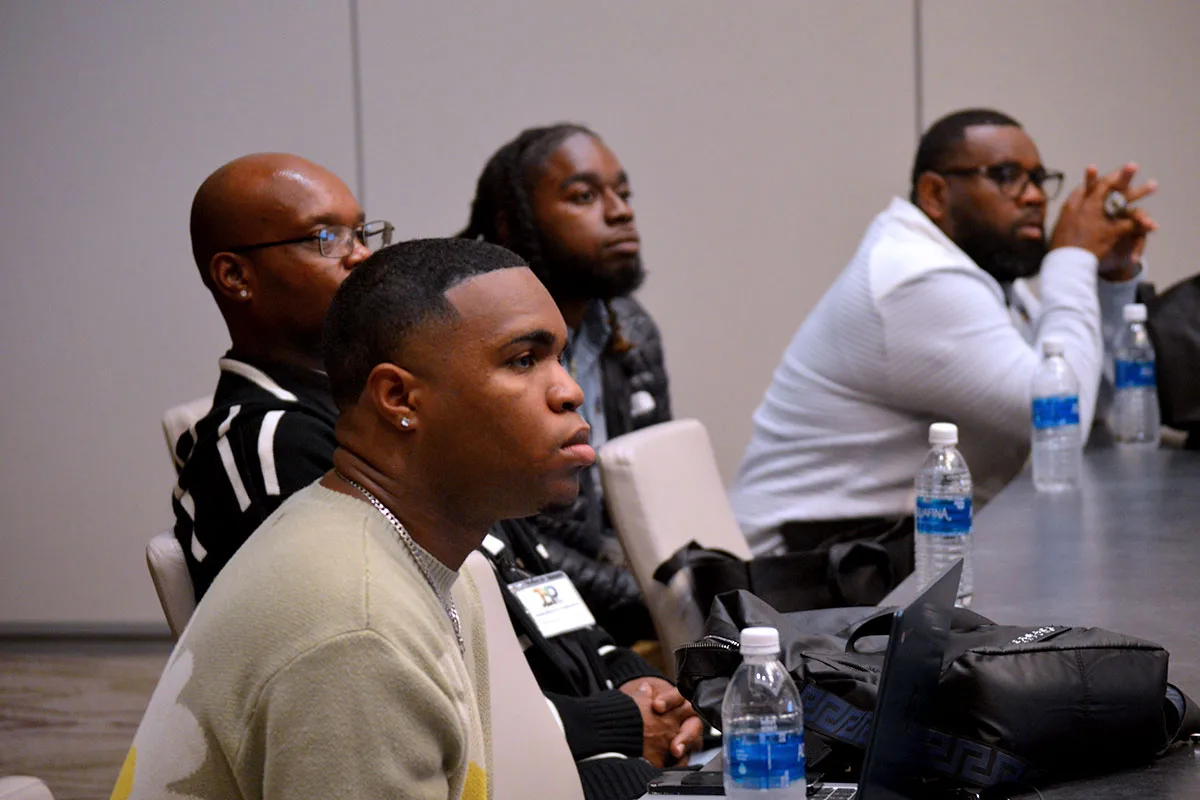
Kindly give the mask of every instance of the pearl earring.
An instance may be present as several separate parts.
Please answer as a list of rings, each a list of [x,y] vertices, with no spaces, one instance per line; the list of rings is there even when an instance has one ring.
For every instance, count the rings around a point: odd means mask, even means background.
[[[401,419],[400,423],[401,427],[406,428],[410,427],[410,420],[406,417]]]

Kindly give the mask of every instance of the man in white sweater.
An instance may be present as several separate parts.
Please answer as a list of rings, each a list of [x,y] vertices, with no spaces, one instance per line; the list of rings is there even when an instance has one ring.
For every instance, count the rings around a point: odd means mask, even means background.
[[[382,249],[356,267],[336,293],[325,326],[325,358],[338,417],[332,470],[288,499],[255,531],[217,576],[182,636],[151,699],[113,793],[115,799],[180,797],[260,800],[390,797],[430,800],[490,799],[490,688],[479,594],[459,568],[497,520],[526,516],[549,504],[571,502],[595,456],[581,415],[582,391],[559,361],[566,343],[566,326],[552,298],[518,255],[492,244],[453,239],[406,242]]]
[[[1133,300],[1145,235],[1156,226],[1140,209],[1110,219],[1103,210],[1107,194],[1117,191],[1131,204],[1154,191],[1154,185],[1130,186],[1137,167],[1130,164],[1100,178],[1093,166],[1064,205],[1048,243],[1044,229],[1047,203],[1062,184],[1062,173],[1045,170],[1034,142],[1013,118],[991,110],[967,110],[940,119],[924,134],[914,162],[910,200],[896,198],[872,223],[852,260],[795,334],[754,417],[754,432],[730,493],[734,511],[756,554],[806,548],[832,531],[880,532],[912,514],[914,476],[928,448],[927,429],[931,421],[953,421],[960,427],[960,448],[973,472],[977,502],[984,503],[1021,470],[1030,449],[1030,380],[1040,360],[1040,342],[1058,338],[1080,383],[1081,429],[1090,429],[1101,381],[1106,321],[1119,318],[1122,305]],[[1021,280],[1040,274],[1040,303]]]

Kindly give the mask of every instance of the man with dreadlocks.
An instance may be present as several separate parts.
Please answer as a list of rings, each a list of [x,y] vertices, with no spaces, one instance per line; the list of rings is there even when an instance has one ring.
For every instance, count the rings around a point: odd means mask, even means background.
[[[526,130],[493,154],[479,178],[468,227],[459,236],[499,244],[522,255],[556,301],[570,331],[565,361],[587,398],[581,412],[592,428],[591,441],[596,448],[611,438],[670,419],[668,384],[659,332],[651,317],[631,296],[645,278],[632,206],[629,178],[618,159],[596,133],[578,124],[562,124]],[[571,577],[601,626],[623,644],[655,636],[637,583],[627,568],[603,506],[598,472],[593,468],[576,501],[566,508],[550,509],[509,528],[509,534],[541,548],[551,566]]]

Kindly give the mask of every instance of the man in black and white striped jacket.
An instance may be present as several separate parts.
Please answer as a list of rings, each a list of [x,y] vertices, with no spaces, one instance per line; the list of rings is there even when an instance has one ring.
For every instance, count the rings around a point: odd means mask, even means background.
[[[233,344],[219,363],[221,372],[210,412],[185,433],[176,444],[176,455],[182,466],[174,493],[175,533],[183,547],[198,600],[227,561],[258,526],[290,495],[326,472],[334,446],[333,427],[337,414],[322,361],[320,343],[324,315],[339,284],[373,249],[390,243],[392,226],[385,222],[368,222],[354,195],[334,173],[294,155],[266,153],[244,156],[221,167],[206,179],[195,196],[191,212],[192,248],[201,276],[223,315]]]

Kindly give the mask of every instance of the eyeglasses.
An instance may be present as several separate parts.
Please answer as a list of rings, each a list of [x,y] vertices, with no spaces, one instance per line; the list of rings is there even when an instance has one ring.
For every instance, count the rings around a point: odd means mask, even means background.
[[[1042,191],[1048,200],[1054,199],[1061,189],[1064,177],[1064,173],[1039,166],[1029,171],[1016,162],[1003,162],[996,165],[932,170],[938,174],[948,176],[982,176],[995,183],[1002,193],[1013,199],[1019,198],[1025,191],[1031,182]]]
[[[336,225],[326,225],[310,235],[290,239],[226,248],[229,252],[243,252],[288,245],[316,241],[322,256],[330,258],[343,258],[353,252],[355,239],[372,251],[391,244],[394,227],[390,222],[378,220],[360,224],[356,226]]]

